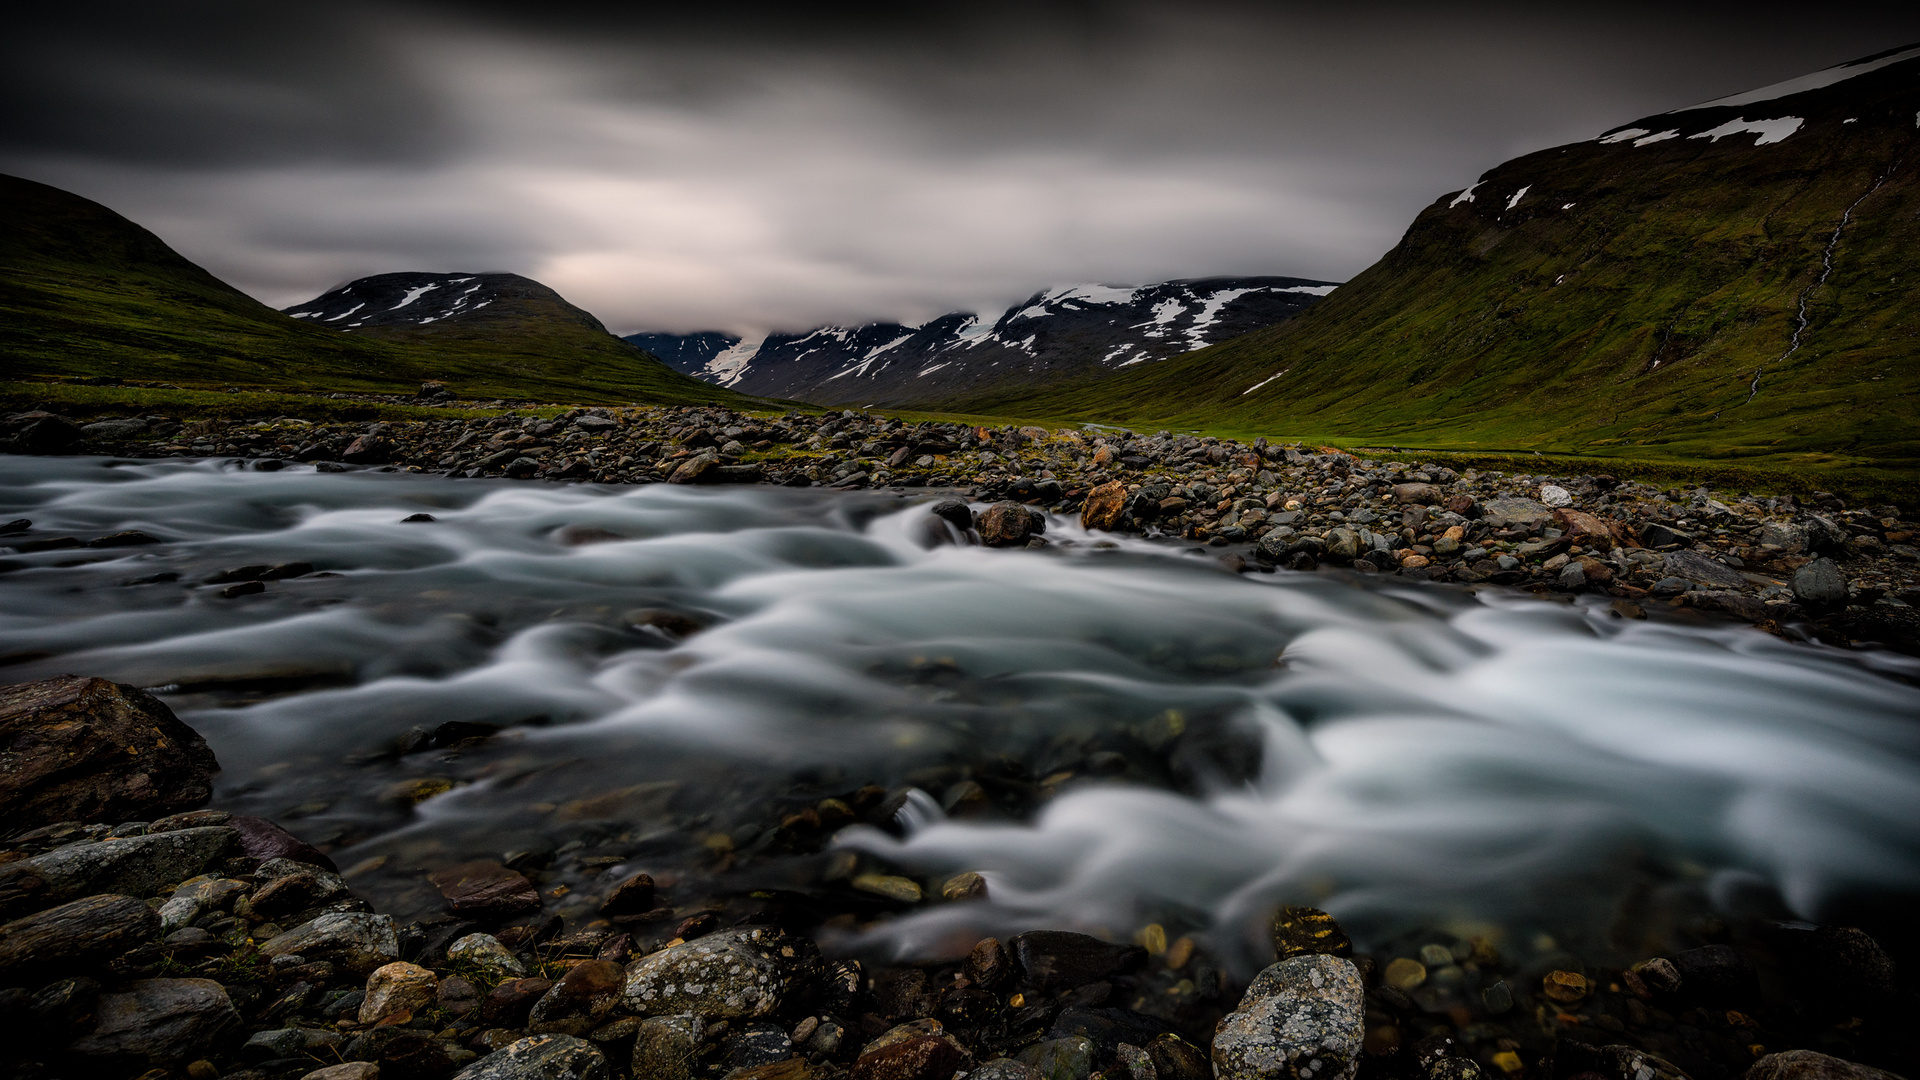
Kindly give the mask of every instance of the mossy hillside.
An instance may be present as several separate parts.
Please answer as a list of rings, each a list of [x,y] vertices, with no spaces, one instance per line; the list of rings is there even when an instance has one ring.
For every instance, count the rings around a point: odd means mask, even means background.
[[[1912,122],[1920,92],[1907,90],[1845,116],[1810,117],[1805,128],[1781,143],[1754,147],[1752,135],[1713,141],[1676,139],[1647,146],[1578,144],[1526,156],[1487,173],[1471,202],[1435,201],[1383,260],[1296,319],[1192,354],[1102,380],[949,403],[951,409],[1289,435],[1480,452],[1545,450],[1576,454],[1796,467],[1910,470],[1920,462],[1920,370],[1911,362],[1920,333],[1920,143]],[[1853,217],[1834,248],[1832,276],[1810,292],[1803,346],[1784,364],[1801,296],[1820,277],[1825,249],[1849,207]],[[1759,393],[1746,401],[1755,370],[1764,367]]]
[[[464,396],[612,402],[745,404],[749,398],[687,378],[619,340],[535,307],[473,336],[447,335],[435,340],[382,341],[302,324],[242,294],[169,248],[159,237],[101,205],[44,184],[0,176],[0,358],[12,376],[105,376],[193,385],[378,392],[408,391],[429,379],[444,380]]]

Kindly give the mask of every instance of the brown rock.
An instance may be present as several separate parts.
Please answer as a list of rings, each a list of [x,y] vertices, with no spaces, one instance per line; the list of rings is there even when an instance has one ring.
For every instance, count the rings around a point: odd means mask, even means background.
[[[207,801],[218,764],[203,738],[176,718],[167,706],[139,689],[98,678],[64,677],[0,687],[0,818],[13,832],[71,820],[102,821],[147,820],[196,807]]]
[[[365,986],[365,995],[358,1013],[358,1020],[360,1024],[403,1023],[414,1014],[437,1000],[438,978],[432,971],[403,961],[382,965],[368,976]]]
[[[1088,935],[1064,931],[1029,931],[1015,936],[1007,942],[1018,960],[1028,982],[1043,992],[1074,987],[1105,979],[1139,966],[1145,960],[1146,951],[1138,946],[1113,944]]]
[[[362,435],[352,441],[342,455],[342,460],[349,463],[364,464],[380,464],[391,460],[393,453],[393,446],[387,439],[374,435]]]
[[[927,1035],[906,1040],[863,1054],[849,1070],[849,1080],[948,1080],[968,1062],[968,1055],[951,1040],[937,1035]]]
[[[473,1012],[481,1004],[481,996],[472,982],[460,976],[449,976],[439,980],[436,993],[436,1002],[441,1009],[452,1016],[461,1017]]]
[[[1610,524],[1588,513],[1573,508],[1560,508],[1553,511],[1553,517],[1563,530],[1564,534],[1578,544],[1596,551],[1609,551],[1615,546],[1615,532]]]
[[[969,980],[991,991],[1010,983],[1016,975],[1011,955],[997,938],[989,937],[980,940],[971,951],[966,963],[966,972]]]
[[[508,1028],[523,1027],[532,1008],[554,985],[552,981],[541,977],[524,977],[503,982],[487,995],[481,1007],[482,1020],[489,1026]]]
[[[475,861],[454,866],[431,874],[429,879],[447,901],[450,909],[456,913],[482,917],[501,917],[540,907],[539,893],[526,877],[495,862]]]
[[[0,983],[14,984],[30,974],[82,968],[112,958],[158,935],[160,918],[140,900],[132,897],[107,894],[87,897],[0,925]]]
[[[1083,527],[1087,529],[1111,530],[1118,525],[1127,497],[1125,486],[1116,480],[1098,486],[1090,490],[1084,500],[1081,517]]]
[[[1034,513],[1020,503],[1009,501],[1003,501],[992,505],[979,519],[978,529],[984,545],[998,547],[1024,545],[1029,537],[1040,533]]]
[[[529,1016],[529,1030],[534,1033],[586,1034],[604,1022],[619,1002],[625,983],[625,969],[617,963],[595,959],[573,966],[533,1007]]]
[[[687,484],[709,482],[718,478],[713,475],[719,464],[718,459],[713,456],[702,454],[685,459],[668,477],[668,482],[676,484]]]
[[[601,913],[610,917],[632,916],[649,912],[654,908],[655,884],[650,875],[638,872],[616,885],[600,908]]]
[[[1542,979],[1543,994],[1552,1001],[1565,1005],[1575,1004],[1583,1000],[1591,993],[1593,986],[1592,982],[1578,973],[1555,969]]]
[[[1426,505],[1439,503],[1446,497],[1444,489],[1430,483],[1405,483],[1394,486],[1392,494],[1395,503],[1409,503]]]
[[[1588,584],[1595,585],[1603,585],[1612,581],[1615,575],[1612,566],[1594,557],[1583,555],[1572,561],[1580,566]]]

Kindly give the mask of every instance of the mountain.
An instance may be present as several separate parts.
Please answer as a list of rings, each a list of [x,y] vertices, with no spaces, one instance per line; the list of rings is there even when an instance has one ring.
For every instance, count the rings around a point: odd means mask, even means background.
[[[1036,392],[959,395],[947,405],[958,410],[1115,421],[1150,427],[1185,425],[1427,448],[1542,449],[1598,454],[1836,464],[1909,471],[1920,456],[1920,129],[1920,48],[1906,47],[1771,87],[1625,123],[1588,140],[1514,158],[1426,207],[1385,257],[1299,317],[1173,360]]]
[[[10,374],[161,380],[187,385],[239,385],[344,391],[413,392],[426,379],[446,380],[462,396],[540,397],[552,400],[680,402],[743,401],[739,396],[687,378],[621,341],[537,283],[518,279],[527,298],[506,318],[430,333],[396,327],[378,334],[343,333],[280,313],[243,294],[172,250],[158,236],[98,203],[48,185],[0,175],[0,358]]]
[[[1247,277],[1174,281],[1141,287],[1076,285],[1039,292],[989,322],[975,313],[952,313],[917,326],[888,323],[823,327],[796,334],[773,334],[750,340],[714,333],[692,335],[636,334],[625,339],[653,352],[683,372],[742,392],[836,405],[916,406],[958,395],[1031,387],[1070,377],[1103,374],[1174,356],[1287,319],[1334,290],[1335,284],[1289,277]]]

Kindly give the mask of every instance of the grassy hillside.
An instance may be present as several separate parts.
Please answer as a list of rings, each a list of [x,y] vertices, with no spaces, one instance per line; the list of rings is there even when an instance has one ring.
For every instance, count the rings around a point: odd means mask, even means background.
[[[533,303],[470,334],[404,335],[385,341],[302,324],[242,294],[176,253],[155,235],[101,205],[46,185],[0,175],[0,356],[10,376],[108,376],[125,379],[304,390],[409,392],[428,379],[442,379],[464,397],[540,397],[548,400],[745,403],[743,396],[690,379],[602,331]]]
[[[1647,129],[1794,113],[1805,125],[1784,140],[1756,147],[1754,135],[1575,144],[1522,157],[1486,173],[1469,202],[1445,196],[1422,212],[1396,249],[1319,305],[1276,327],[1123,375],[1031,393],[987,395],[947,404],[956,411],[1009,413],[1475,452],[1522,450],[1912,475],[1920,457],[1920,203],[1920,64],[1908,62],[1828,91],[1763,104],[1639,121]],[[1807,306],[1800,347],[1786,361],[1804,294]]]

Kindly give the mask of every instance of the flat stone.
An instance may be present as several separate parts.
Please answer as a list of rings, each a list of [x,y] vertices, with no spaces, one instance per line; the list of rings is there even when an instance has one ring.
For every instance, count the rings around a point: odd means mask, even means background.
[[[1073,987],[1109,978],[1138,966],[1145,962],[1146,952],[1140,946],[1114,944],[1088,935],[1062,931],[1031,931],[1009,938],[1008,945],[1018,961],[1027,981],[1043,992]]]
[[[1901,1080],[1896,1074],[1810,1050],[1793,1050],[1761,1056],[1744,1074],[1744,1080]]]
[[[226,826],[177,830],[68,846],[28,860],[27,864],[46,884],[46,899],[59,900],[100,893],[113,893],[144,897],[160,892],[163,888],[198,875],[232,848],[238,833]]]
[[[65,821],[146,821],[202,805],[211,795],[211,778],[220,768],[206,742],[163,703],[139,689],[98,678],[64,677],[0,687],[0,816],[14,832]]]
[[[455,913],[482,918],[500,918],[540,907],[539,892],[524,875],[491,861],[475,861],[447,868],[429,875],[429,879],[447,901],[450,909]]]
[[[609,1072],[604,1054],[590,1042],[563,1034],[542,1034],[519,1040],[481,1059],[458,1074],[455,1080],[605,1080]]]
[[[238,815],[225,822],[240,833],[239,844],[242,853],[258,860],[285,859],[320,867],[336,874],[339,869],[329,857],[274,823],[259,817]]]
[[[87,897],[0,925],[0,985],[10,985],[32,974],[79,970],[115,957],[160,934],[161,918],[142,901],[133,897],[107,894]]]
[[[96,1003],[94,1028],[70,1047],[71,1052],[86,1057],[139,1057],[154,1065],[167,1065],[186,1060],[238,1034],[242,1022],[221,984],[207,979],[149,979],[130,982],[119,992],[103,994]]]
[[[1552,520],[1552,508],[1534,500],[1522,498],[1498,498],[1487,500],[1481,504],[1483,519],[1489,526],[1496,528],[1524,527],[1531,530],[1543,527]]]
[[[1682,578],[1698,584],[1728,588],[1741,588],[1746,586],[1746,579],[1738,572],[1696,551],[1685,550],[1668,553],[1663,562],[1663,570],[1665,574]]]
[[[626,1005],[632,1012],[648,1016],[693,1014],[708,1018],[767,1016],[776,1010],[788,984],[788,966],[795,955],[794,943],[776,930],[760,927],[714,933],[661,951],[634,962],[628,970],[625,992]]]
[[[367,913],[337,912],[327,914],[285,932],[260,945],[260,952],[270,958],[281,955],[299,955],[310,961],[329,961],[357,975],[370,974],[373,970],[398,959],[399,950],[397,933],[391,916]]]
[[[1358,1070],[1364,1035],[1364,988],[1356,968],[1349,960],[1321,955],[1305,955],[1278,962],[1256,976],[1237,1009],[1217,1024],[1212,1054],[1217,1080],[1351,1080]]]

